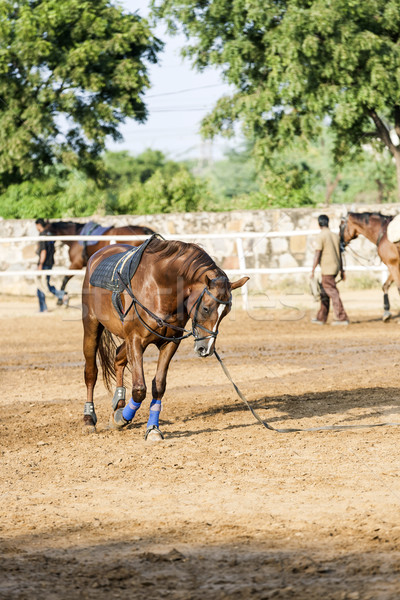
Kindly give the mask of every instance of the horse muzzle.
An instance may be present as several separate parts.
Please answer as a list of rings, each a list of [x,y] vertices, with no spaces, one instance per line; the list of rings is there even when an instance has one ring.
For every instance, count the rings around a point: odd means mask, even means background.
[[[196,354],[200,357],[206,357],[212,355],[214,351],[214,343],[215,341],[212,337],[211,339],[207,339],[196,341],[195,340],[194,346],[194,350]]]

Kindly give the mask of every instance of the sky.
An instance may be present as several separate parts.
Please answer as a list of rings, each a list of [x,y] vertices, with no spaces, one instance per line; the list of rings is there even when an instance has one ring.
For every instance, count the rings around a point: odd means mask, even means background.
[[[159,58],[159,64],[149,66],[149,73],[152,86],[145,95],[145,100],[149,114],[146,124],[139,124],[130,118],[120,129],[124,139],[120,142],[108,141],[107,148],[112,151],[127,150],[135,155],[149,148],[162,151],[175,161],[195,158],[209,160],[217,160],[223,157],[224,151],[230,147],[234,147],[239,142],[218,138],[211,142],[204,142],[198,132],[201,120],[210,110],[218,99],[229,91],[228,85],[224,83],[218,71],[211,68],[202,73],[192,70],[188,60],[183,60],[179,53],[186,40],[182,35],[170,37],[166,34],[165,27],[161,25],[154,30],[155,34],[165,43],[165,47]],[[138,11],[141,16],[147,17],[149,13],[149,0],[119,0],[120,4],[130,12]]]

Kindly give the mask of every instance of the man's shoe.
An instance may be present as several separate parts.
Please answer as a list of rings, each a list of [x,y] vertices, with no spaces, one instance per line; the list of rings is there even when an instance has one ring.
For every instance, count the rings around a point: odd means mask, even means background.
[[[312,318],[311,321],[311,323],[319,325],[323,325],[326,323],[322,321],[321,321],[316,318]]]
[[[331,323],[332,326],[347,326],[349,325],[349,321],[347,320],[336,320]]]

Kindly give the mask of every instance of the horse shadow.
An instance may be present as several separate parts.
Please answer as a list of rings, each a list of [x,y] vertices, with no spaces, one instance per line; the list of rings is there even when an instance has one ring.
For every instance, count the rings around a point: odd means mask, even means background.
[[[314,418],[318,419],[317,425],[350,425],[364,422],[368,425],[368,420],[373,419],[377,422],[396,421],[400,422],[400,389],[392,387],[370,387],[350,390],[339,390],[295,395],[285,394],[277,396],[264,396],[249,402],[253,409],[259,412],[261,418],[270,424],[276,424],[278,428],[282,426],[296,426],[307,420]],[[245,404],[239,400],[230,402],[195,413],[183,418],[181,422],[186,423],[202,421],[223,414],[249,412]],[[206,433],[251,427],[258,424],[254,418],[254,422],[230,424],[225,427],[209,427],[183,431],[170,431],[167,437],[186,437]],[[280,415],[268,416],[270,411],[278,411]],[[321,424],[321,417],[326,417],[326,421]],[[292,425],[292,421],[297,425]]]

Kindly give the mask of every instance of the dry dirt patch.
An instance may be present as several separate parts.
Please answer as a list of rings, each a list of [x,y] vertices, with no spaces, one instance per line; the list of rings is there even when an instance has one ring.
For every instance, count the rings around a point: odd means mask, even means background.
[[[107,430],[111,399],[99,380],[96,401],[99,423],[97,435],[81,434],[84,391],[81,321],[62,309],[45,316],[33,316],[34,303],[4,303],[0,311],[1,467],[1,571],[0,598],[211,598],[309,598],[356,599],[397,598],[400,592],[399,461],[398,452],[400,428],[383,428],[338,432],[275,434],[263,430],[237,398],[214,358],[202,360],[194,357],[191,343],[182,344],[171,366],[161,421],[166,440],[162,445],[148,445],[143,440],[149,400],[139,412],[134,426],[120,433]],[[396,323],[382,324],[375,314],[363,314],[350,328],[312,328],[308,319],[283,321],[281,310],[269,311],[268,318],[256,320],[237,310],[221,327],[219,350],[237,383],[262,416],[278,427],[309,427],[322,425],[400,421],[398,380],[400,327]],[[144,366],[149,384],[155,370],[155,353],[150,351]]]

